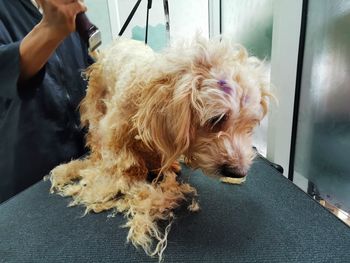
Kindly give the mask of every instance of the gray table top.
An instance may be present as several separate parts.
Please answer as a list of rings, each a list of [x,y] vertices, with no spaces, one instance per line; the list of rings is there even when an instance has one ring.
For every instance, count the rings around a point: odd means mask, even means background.
[[[230,185],[221,183],[215,179],[204,176],[200,171],[191,171],[184,166],[182,177],[198,189],[201,211],[195,214],[185,213],[180,214],[173,225],[168,238],[168,246],[165,252],[165,262],[350,262],[350,229],[330,213],[318,204],[261,159],[257,159],[254,164],[244,185]],[[83,207],[66,208],[70,199],[49,194],[49,182],[40,182],[6,202],[0,205],[0,262],[157,262],[156,258],[148,258],[142,250],[138,250],[126,242],[127,229],[121,228],[126,220],[120,215],[108,219],[108,213],[92,214],[82,217]]]

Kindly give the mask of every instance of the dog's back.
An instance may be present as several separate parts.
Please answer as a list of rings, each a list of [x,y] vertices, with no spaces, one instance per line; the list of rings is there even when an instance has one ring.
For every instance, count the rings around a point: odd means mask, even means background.
[[[113,105],[113,109],[116,109],[115,105],[120,105],[131,102],[124,101],[127,96],[123,96],[133,91],[127,89],[133,86],[133,83],[140,81],[140,76],[147,76],[154,63],[156,56],[152,49],[147,46],[142,42],[133,40],[120,38],[114,42],[110,47],[100,53],[97,60],[86,72],[88,79],[88,87],[86,96],[80,105],[81,121],[83,125],[89,127],[89,130],[101,131],[106,129],[100,126],[103,125],[103,118],[106,119],[110,117],[118,118],[117,115],[122,114],[114,112],[112,117],[111,113],[107,114],[109,106]],[[91,141],[99,140],[99,137],[93,138],[88,134],[88,142],[91,146]],[[98,145],[97,141],[92,145]],[[119,109],[124,107],[116,107]]]
[[[105,88],[109,91],[113,89],[112,93],[120,93],[124,91],[126,87],[131,86],[130,84],[138,77],[143,76],[148,70],[153,63],[155,58],[155,55],[151,48],[147,46],[142,42],[129,39],[119,39],[114,42],[111,47],[102,52],[101,56],[96,63],[102,66],[101,73],[106,86]]]

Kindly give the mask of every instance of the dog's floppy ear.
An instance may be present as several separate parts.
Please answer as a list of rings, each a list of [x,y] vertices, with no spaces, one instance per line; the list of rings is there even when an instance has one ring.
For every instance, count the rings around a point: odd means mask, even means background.
[[[141,139],[149,148],[161,154],[162,160],[162,164],[161,171],[168,168],[189,148],[191,133],[191,87],[186,86],[186,83],[179,83],[179,78],[168,76],[150,82],[144,89],[144,94],[140,100],[139,109],[134,119],[135,125]]]
[[[260,103],[262,111],[261,119],[263,119],[265,117],[269,110],[269,104],[272,102],[276,103],[278,106],[278,100],[274,94],[270,91],[270,84],[266,82],[262,82],[260,86],[261,98]]]
[[[260,104],[262,108],[262,114],[261,119],[263,119],[266,115],[268,111],[269,102],[269,98],[274,98],[273,95],[266,90],[264,89],[262,89],[261,92],[261,99]]]

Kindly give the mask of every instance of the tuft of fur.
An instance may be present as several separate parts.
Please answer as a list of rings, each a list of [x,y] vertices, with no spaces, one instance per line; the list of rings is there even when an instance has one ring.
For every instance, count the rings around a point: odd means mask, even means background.
[[[88,157],[57,166],[50,172],[51,191],[74,198],[70,205],[84,205],[87,212],[92,211],[96,213],[111,209],[117,213],[123,213],[127,219],[125,227],[129,228],[127,239],[134,245],[142,247],[148,255],[158,256],[160,260],[167,245],[167,238],[174,215],[174,210],[190,197],[196,196],[196,190],[188,184],[179,181],[176,174],[180,169],[178,159],[182,156],[188,165],[194,168],[200,168],[209,175],[219,175],[221,166],[225,165],[245,176],[254,156],[251,143],[251,135],[254,128],[267,113],[269,92],[263,64],[257,59],[249,56],[244,48],[227,40],[208,40],[198,37],[193,41],[172,47],[159,54],[155,53],[141,42],[124,39],[119,39],[109,48],[101,53],[97,61],[87,70],[88,86],[87,93],[80,107],[82,124],[88,128],[87,143],[91,153]],[[193,199],[188,207],[189,211],[199,211],[198,203]],[[159,226],[159,222],[164,222],[168,225],[163,229]],[[151,174],[153,181],[146,180]]]

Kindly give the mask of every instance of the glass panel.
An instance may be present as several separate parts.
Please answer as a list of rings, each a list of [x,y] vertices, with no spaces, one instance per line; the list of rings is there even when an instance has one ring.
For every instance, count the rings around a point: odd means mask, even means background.
[[[273,21],[273,0],[222,0],[222,30],[224,35],[231,36],[234,41],[243,44],[250,52],[250,53],[262,59],[269,59],[271,54],[272,33]]]
[[[268,67],[268,73],[270,70],[270,65],[269,65],[271,53],[272,34],[273,22],[273,0],[222,0],[222,31],[223,35],[232,37],[234,41],[243,45],[249,50],[250,54],[266,60]],[[267,118],[265,118],[255,132],[254,139],[254,144],[260,153],[266,156],[267,138]]]
[[[94,24],[100,29],[102,37],[102,47],[106,46],[107,45],[112,41],[112,37],[110,23],[108,7],[108,1],[106,0],[98,0],[100,1],[92,0],[85,0],[84,2],[88,8],[87,15],[93,24]]]
[[[349,32],[350,24],[350,1],[334,0],[310,0],[308,10],[306,37],[301,90],[297,137],[294,171],[294,179],[298,180],[305,177],[308,181],[308,192],[314,194],[341,209],[350,212],[350,94],[350,36]]]
[[[184,38],[194,36],[197,31],[201,31],[204,36],[208,36],[208,0],[169,0],[170,33],[171,39]],[[149,31],[148,44],[156,51],[160,50],[167,45],[164,10],[163,5],[163,0],[152,0],[152,7],[149,14]],[[147,1],[142,1],[139,7],[123,36],[144,41],[144,36],[146,19]],[[123,0],[118,0],[119,13],[121,26],[123,25],[136,2],[137,1]]]
[[[165,24],[165,19],[163,5],[163,0],[152,0],[152,7],[149,12],[148,44],[151,47],[155,50],[160,50],[167,45],[166,33]],[[123,34],[124,37],[130,38],[142,41],[144,41],[145,37],[145,32],[147,5],[147,1],[141,1],[141,4],[139,6],[130,23]],[[134,6],[137,1],[125,0],[118,0],[118,6],[120,22],[120,26],[122,27]]]
[[[170,26],[171,39],[175,39],[187,37],[187,38],[192,37],[199,31],[204,37],[209,37],[208,8],[208,0],[169,0]]]

